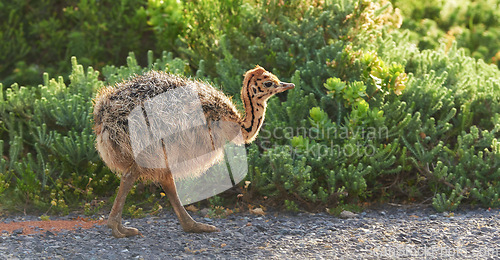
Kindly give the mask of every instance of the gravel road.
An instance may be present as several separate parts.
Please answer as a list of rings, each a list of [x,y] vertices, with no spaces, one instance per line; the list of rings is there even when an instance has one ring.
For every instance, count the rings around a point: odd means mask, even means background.
[[[56,234],[49,231],[39,234],[23,235],[3,232],[0,237],[0,259],[305,259],[391,259],[396,258],[419,259],[500,259],[500,209],[469,209],[451,213],[436,213],[431,207],[385,205],[381,207],[368,209],[362,213],[344,219],[325,214],[269,212],[263,216],[241,213],[231,215],[224,219],[209,219],[193,214],[196,220],[210,223],[220,228],[221,232],[206,234],[189,234],[182,231],[174,215],[170,210],[166,210],[158,216],[151,216],[140,219],[125,219],[128,225],[138,228],[144,236],[121,239],[113,238],[109,229],[103,225],[97,225],[89,229],[78,229],[74,231],[63,231]],[[37,217],[10,217],[2,221],[38,220]]]

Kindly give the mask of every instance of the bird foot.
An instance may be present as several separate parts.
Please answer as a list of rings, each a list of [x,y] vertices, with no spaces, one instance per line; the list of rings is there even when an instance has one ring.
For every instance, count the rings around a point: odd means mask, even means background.
[[[216,227],[212,225],[205,224],[197,222],[192,222],[194,223],[183,225],[182,227],[185,232],[197,233],[210,232],[218,232],[221,230]]]
[[[121,238],[139,235],[144,236],[138,230],[138,229],[130,227],[124,227],[121,223],[113,221],[108,221],[108,227],[112,229],[112,235],[117,238]]]

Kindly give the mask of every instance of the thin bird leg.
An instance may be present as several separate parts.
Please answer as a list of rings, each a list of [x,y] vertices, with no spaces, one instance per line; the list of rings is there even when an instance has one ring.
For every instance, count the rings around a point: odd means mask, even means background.
[[[138,178],[132,173],[130,167],[123,175],[122,173],[119,189],[114,202],[112,209],[108,218],[108,227],[112,229],[112,233],[114,237],[119,238],[138,235],[142,235],[137,229],[129,227],[124,227],[121,222],[122,220],[122,213],[126,198],[134,183]]]
[[[185,232],[192,232],[196,233],[221,231],[214,226],[197,222],[190,216],[182,205],[178,196],[176,189],[175,183],[172,176],[172,174],[169,170],[167,174],[163,174],[163,178],[160,179],[160,184],[166,193],[169,200],[177,216],[182,227]]]

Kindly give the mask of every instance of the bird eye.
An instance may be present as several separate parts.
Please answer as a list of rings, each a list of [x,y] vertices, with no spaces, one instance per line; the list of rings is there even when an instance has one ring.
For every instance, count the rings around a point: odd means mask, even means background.
[[[264,86],[268,88],[272,86],[273,86],[273,82],[269,81],[268,81],[264,83]]]

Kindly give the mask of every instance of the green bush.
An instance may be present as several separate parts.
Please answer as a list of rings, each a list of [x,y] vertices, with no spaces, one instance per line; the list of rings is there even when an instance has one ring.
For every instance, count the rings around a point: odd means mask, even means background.
[[[456,1],[439,1],[435,2],[423,1],[396,1],[391,1],[401,9],[405,17],[403,27],[412,30],[412,41],[416,42],[421,50],[426,49],[438,49],[442,41],[449,47],[456,41],[459,47],[464,48],[468,55],[478,59],[482,59],[489,63],[495,64],[500,67],[500,48],[498,44],[500,37],[500,4],[499,0],[477,1],[464,0]]]
[[[149,1],[143,4],[123,0],[120,5],[112,3],[81,1],[51,20],[55,24],[69,17],[81,19],[71,44],[81,44],[83,64],[97,64],[102,74],[90,67],[86,70],[72,58],[70,76],[50,79],[47,73],[43,75],[43,83],[37,86],[2,85],[0,93],[0,194],[2,205],[16,209],[27,206],[63,213],[76,206],[92,213],[92,202],[110,196],[119,183],[102,162],[95,149],[92,129],[92,99],[98,89],[151,69],[162,70],[211,81],[238,102],[243,72],[259,64],[269,69],[284,81],[292,81],[297,88],[269,99],[265,124],[255,143],[247,147],[249,170],[246,180],[252,184],[239,184],[246,202],[255,203],[262,201],[293,211],[304,209],[315,211],[369,202],[390,201],[409,202],[431,200],[437,211],[453,210],[463,202],[489,207],[500,207],[500,143],[500,72],[496,66],[470,55],[461,42],[437,44],[437,38],[424,39],[415,45],[415,35],[422,32],[404,19],[403,27],[414,30],[400,29],[402,14],[387,1],[266,1],[216,0],[212,1]],[[16,77],[31,74],[33,65],[63,68],[71,52],[56,54],[65,48],[58,44],[44,46],[52,51],[51,58],[15,65],[20,68]],[[438,15],[445,6],[426,6],[416,2],[404,7],[403,14],[410,12],[414,19],[434,18],[441,27],[465,21],[459,16],[440,21]],[[2,45],[12,61],[35,53],[25,43],[26,29],[1,30],[6,35],[18,37],[15,45]],[[155,58],[152,51],[140,56],[145,61],[139,63],[132,52],[121,66],[124,51],[134,49],[140,53],[149,46],[160,46],[160,58]],[[103,25],[100,5],[108,4],[113,18]],[[11,28],[24,28],[17,17],[21,9],[12,8]],[[216,200],[232,204],[237,199],[228,192]],[[143,204],[130,208],[130,215],[143,215]],[[489,18],[480,18],[472,24],[496,24]],[[118,39],[131,33],[128,49]],[[105,33],[94,38],[85,36],[98,28]],[[154,188],[145,203],[154,203]],[[111,48],[103,47],[101,42],[109,38]],[[58,29],[44,28],[57,36]],[[467,11],[483,6],[473,3]],[[43,16],[34,15],[34,21]]]
[[[69,75],[71,68],[67,63],[71,56],[77,56],[84,65],[99,68],[109,64],[119,64],[123,62],[123,58],[132,50],[142,54],[155,47],[155,40],[148,23],[148,5],[142,1],[135,0],[113,1],[76,0],[63,2],[54,0],[28,1],[20,1],[16,2],[0,0],[0,16],[4,18],[0,23],[0,59],[2,63],[0,67],[0,82],[7,86],[15,82],[30,85],[38,85],[43,71],[47,71],[52,74],[58,74]]]

